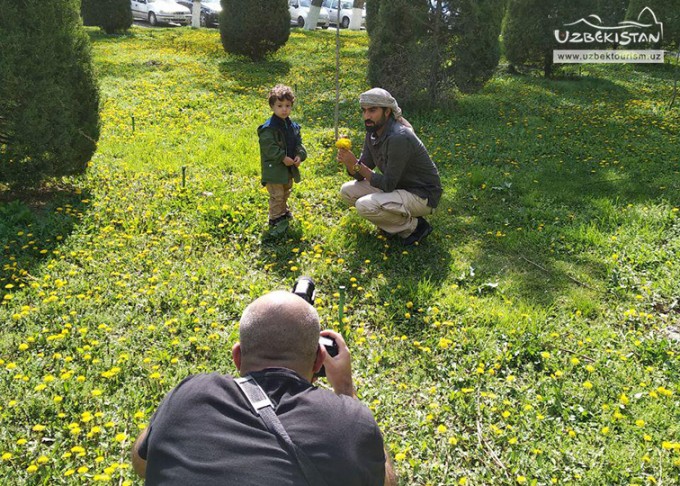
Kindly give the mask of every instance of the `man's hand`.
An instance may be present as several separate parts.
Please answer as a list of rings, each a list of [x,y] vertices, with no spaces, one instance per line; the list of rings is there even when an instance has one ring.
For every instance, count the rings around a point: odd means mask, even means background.
[[[337,158],[338,161],[344,164],[348,171],[351,173],[353,172],[353,167],[358,161],[357,157],[350,150],[344,149],[338,149],[338,153]]]
[[[295,160],[287,156],[286,155],[283,159],[283,161],[284,165],[289,166],[295,165]]]
[[[323,330],[320,335],[334,339],[338,348],[338,353],[335,357],[331,357],[327,352],[325,347],[321,346],[321,350],[324,356],[324,364],[326,372],[326,377],[333,388],[336,394],[341,395],[341,394],[355,397],[355,393],[353,383],[351,369],[351,358],[349,350],[343,337],[337,332],[330,330]]]
[[[301,161],[299,156],[297,156],[293,159],[295,167],[299,167],[302,161]]]

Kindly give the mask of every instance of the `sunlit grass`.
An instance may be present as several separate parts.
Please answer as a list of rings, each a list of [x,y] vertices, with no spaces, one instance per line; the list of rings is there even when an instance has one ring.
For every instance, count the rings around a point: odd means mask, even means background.
[[[50,197],[1,204],[0,321],[6,325],[0,344],[0,481],[13,483],[89,484],[95,481],[133,482],[127,451],[165,393],[188,374],[210,370],[235,371],[229,357],[240,313],[252,299],[272,289],[287,288],[303,273],[317,279],[319,311],[325,326],[341,329],[352,347],[359,396],[375,413],[404,484],[597,484],[675,484],[680,470],[678,343],[665,337],[678,323],[680,256],[678,110],[667,110],[674,67],[597,66],[558,80],[499,74],[478,95],[462,96],[449,106],[433,110],[403,107],[441,170],[446,192],[432,222],[436,230],[422,246],[405,250],[396,242],[379,238],[373,227],[342,206],[336,193],[346,177],[334,159],[334,32],[294,31],[287,46],[273,58],[255,65],[223,54],[217,31],[182,29],[133,29],[129,35],[109,37],[91,31],[102,90],[102,138],[87,175],[58,182]],[[296,218],[286,239],[275,241],[266,238],[266,194],[260,186],[256,127],[269,116],[265,92],[279,81],[295,87],[298,98],[292,118],[301,123],[309,157],[291,200]],[[359,147],[363,136],[356,99],[366,87],[366,34],[343,32],[340,127]],[[343,322],[338,322],[339,285],[347,287]]]

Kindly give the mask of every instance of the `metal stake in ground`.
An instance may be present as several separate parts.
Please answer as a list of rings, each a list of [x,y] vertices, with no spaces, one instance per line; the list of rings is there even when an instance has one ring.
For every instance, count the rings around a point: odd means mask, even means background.
[[[343,316],[345,300],[345,291],[346,287],[341,285],[340,287],[339,285],[339,310],[338,308],[339,316],[339,324],[341,325],[343,320]]]

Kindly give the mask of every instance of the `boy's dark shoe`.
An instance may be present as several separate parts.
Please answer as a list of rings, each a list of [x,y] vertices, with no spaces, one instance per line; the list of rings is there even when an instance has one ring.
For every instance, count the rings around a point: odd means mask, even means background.
[[[272,219],[269,220],[269,226],[272,227],[277,225],[281,222],[285,220],[290,219],[288,216],[289,212],[285,214],[276,218]],[[292,218],[292,214],[290,217]]]
[[[432,226],[422,217],[417,217],[417,224],[416,228],[412,234],[403,240],[404,246],[410,246],[420,242],[424,240],[433,230]]]
[[[288,220],[284,217],[280,217],[270,221],[269,235],[274,236],[278,236],[284,234],[287,230],[289,226]]]

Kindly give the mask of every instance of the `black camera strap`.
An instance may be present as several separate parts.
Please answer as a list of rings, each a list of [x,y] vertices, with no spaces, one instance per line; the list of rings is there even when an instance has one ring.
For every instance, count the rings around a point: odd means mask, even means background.
[[[272,403],[267,395],[254,378],[250,374],[244,377],[235,379],[235,381],[251,405],[253,412],[261,418],[270,432],[277,436],[277,437],[291,457],[297,462],[307,482],[311,486],[326,486],[326,481],[306,453],[294,443],[286,431],[276,413]]]

